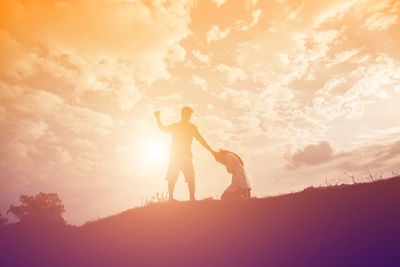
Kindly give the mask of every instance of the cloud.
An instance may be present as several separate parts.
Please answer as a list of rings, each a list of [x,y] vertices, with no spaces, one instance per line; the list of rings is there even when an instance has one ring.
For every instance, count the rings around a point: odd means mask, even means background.
[[[308,35],[304,35],[297,33],[290,35],[286,33],[282,34],[279,32],[258,36],[250,40],[239,44],[237,61],[240,67],[251,76],[253,80],[259,81],[269,85],[273,83],[275,84],[286,85],[294,80],[302,78],[305,74],[312,75],[311,65],[326,57],[332,43],[340,37],[340,31],[333,29],[328,30],[317,30],[311,31]],[[313,47],[311,50],[307,48],[306,43]]]
[[[25,47],[19,42],[14,38],[12,37],[11,33],[0,27],[0,59],[1,57],[0,66],[0,71],[12,77],[19,77],[22,73],[26,74],[30,74],[34,73],[34,64],[38,59],[35,54],[30,53],[29,49]]]
[[[262,10],[260,9],[256,9],[258,10],[254,10],[251,15],[252,16],[252,20],[249,26],[250,27],[252,27],[258,24],[260,18],[262,13]]]
[[[86,139],[76,138],[74,138],[71,142],[71,147],[78,150],[92,151],[96,151],[98,149],[96,145],[91,141]]]
[[[3,155],[7,155],[7,158],[3,160],[2,168],[6,167],[8,162],[14,162],[14,166],[22,160],[23,161],[29,160],[29,153],[34,149],[22,142],[8,142],[10,143],[0,145],[0,149]],[[10,167],[11,171],[14,169]],[[14,175],[18,175],[17,173]]]
[[[250,8],[255,6],[258,2],[258,0],[245,0],[246,8]]]
[[[106,136],[111,133],[111,129],[115,124],[114,120],[108,115],[103,113],[94,111],[84,107],[81,107],[65,105],[60,110],[60,112],[57,116],[58,123],[60,127],[64,127],[73,132],[80,135],[87,134],[93,134],[102,136]]]
[[[341,175],[345,172],[353,174],[360,177],[368,175],[372,172],[386,175],[398,170],[398,162],[400,158],[400,142],[398,141],[399,133],[398,129],[394,128],[386,131],[377,131],[372,139],[373,140],[364,138],[361,143],[355,145],[347,145],[345,149],[336,153],[328,141],[321,141],[317,144],[312,144],[308,145],[294,153],[291,153],[291,145],[286,145],[286,152],[284,157],[287,162],[285,166],[285,170],[295,170],[299,172],[307,170],[321,176],[325,176],[333,171],[335,176]]]
[[[365,22],[363,26],[365,27],[369,30],[385,30],[389,28],[389,27],[397,22],[399,16],[396,14],[387,14],[379,12],[377,12],[369,17]]]
[[[236,22],[236,24],[235,29],[244,31],[248,30],[253,27],[257,25],[259,21],[262,14],[262,10],[260,8],[255,10],[251,13],[251,20],[250,22],[240,21]]]
[[[308,145],[302,149],[299,150],[292,155],[287,155],[286,158],[289,161],[285,167],[290,170],[295,170],[301,167],[306,166],[314,166],[329,162],[334,158],[334,152],[329,142],[325,141],[321,141],[317,144],[312,144]]]
[[[216,4],[218,7],[224,4],[227,0],[212,0],[212,2]]]
[[[222,64],[220,64],[217,66],[217,70],[223,73],[225,73],[229,82],[234,82],[237,80],[242,80],[247,78],[247,74],[241,69],[237,67],[232,67]]]
[[[15,115],[26,115],[33,116],[39,118],[45,116],[54,115],[54,110],[61,107],[64,103],[63,99],[59,96],[52,93],[40,90],[35,90],[28,87],[22,86],[12,86],[4,85],[4,88],[8,95],[5,99],[4,105],[8,107]]]
[[[353,49],[351,50],[343,51],[335,55],[334,59],[330,62],[328,66],[330,67],[330,66],[342,63],[348,60],[360,52],[359,51],[358,49]]]
[[[398,168],[398,163],[400,159],[400,141],[395,141],[393,142],[387,142],[383,144],[371,144],[359,147],[355,149],[349,151],[340,158],[333,162],[333,166],[337,169],[345,171],[354,172],[363,172],[368,174],[372,171],[377,171],[382,173],[386,172],[390,173]]]
[[[188,11],[192,6],[191,1],[174,1],[170,3],[162,3],[158,1],[153,1],[147,5],[141,1],[109,1],[105,0],[97,1],[88,0],[84,1],[69,0],[63,1],[62,5],[55,1],[49,4],[40,2],[21,1],[17,2],[2,2],[1,10],[8,10],[0,21],[2,28],[0,38],[6,38],[6,42],[1,42],[12,52],[2,60],[3,64],[9,64],[16,61],[14,56],[23,57],[29,53],[35,56],[41,56],[39,49],[60,50],[67,48],[70,53],[75,53],[91,58],[104,55],[122,59],[126,62],[126,66],[132,70],[136,78],[150,82],[160,78],[169,78],[169,73],[166,66],[166,61],[181,61],[184,57],[184,51],[179,42],[190,33],[188,25],[190,21]],[[23,60],[25,65],[33,60]],[[95,11],[92,6],[96,6]]]
[[[382,159],[385,160],[392,159],[398,157],[400,157],[400,141],[398,141],[394,143],[387,152]]]
[[[345,82],[345,78],[343,77],[336,77],[329,80],[324,84],[322,88],[317,91],[316,90],[316,95],[322,94],[323,95],[330,95],[330,92],[336,87],[341,84]]]
[[[199,51],[197,50],[193,50],[195,51],[192,51],[194,57],[198,59],[200,61],[207,64],[208,65],[210,65],[210,60],[211,60],[210,56],[206,55],[207,54],[203,54]]]
[[[56,155],[55,155],[57,163],[59,163],[61,165],[66,165],[72,161],[72,156],[67,150],[60,146],[57,146],[56,149]]]
[[[231,31],[230,28],[226,28],[226,29],[222,31],[219,27],[218,25],[213,25],[207,34],[207,43],[210,44],[211,42],[223,39],[227,37]]]
[[[353,143],[357,145],[365,145],[363,146],[377,144],[385,145],[388,143],[395,143],[398,139],[400,135],[400,126],[393,126],[395,127],[391,127],[382,129],[372,129],[371,131],[363,132],[357,135],[356,137],[357,141]],[[385,114],[383,114],[383,116],[388,116]],[[395,103],[397,102],[396,100]]]
[[[199,86],[205,91],[209,90],[206,88],[208,88],[208,84],[206,80],[196,75],[194,75],[193,78],[193,82],[194,84]]]

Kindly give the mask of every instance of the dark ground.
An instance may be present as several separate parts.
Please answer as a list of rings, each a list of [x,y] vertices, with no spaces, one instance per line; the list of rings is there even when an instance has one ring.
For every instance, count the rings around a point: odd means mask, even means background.
[[[80,227],[41,225],[34,226],[12,225],[0,230],[0,266],[199,266],[400,266],[400,176],[373,183],[308,190],[298,193],[276,197],[233,202],[225,202],[214,200],[194,202],[162,203],[134,209]]]

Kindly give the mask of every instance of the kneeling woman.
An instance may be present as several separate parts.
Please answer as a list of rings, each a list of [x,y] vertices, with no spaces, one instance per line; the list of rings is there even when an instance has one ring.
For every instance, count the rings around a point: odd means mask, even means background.
[[[228,173],[232,174],[232,180],[230,185],[224,192],[221,198],[221,200],[246,199],[250,198],[250,192],[251,188],[250,188],[246,173],[245,174],[244,166],[243,162],[239,156],[232,152],[225,150],[221,150],[214,154],[215,160],[225,165],[226,169]]]

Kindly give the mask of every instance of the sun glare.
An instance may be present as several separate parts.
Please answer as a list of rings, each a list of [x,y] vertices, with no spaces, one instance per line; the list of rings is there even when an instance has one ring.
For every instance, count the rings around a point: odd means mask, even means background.
[[[166,144],[165,144],[160,140],[154,139],[148,141],[143,149],[145,150],[144,153],[146,156],[147,160],[156,161],[160,161],[169,156],[167,154],[167,149]]]
[[[150,143],[148,146],[147,151],[148,157],[153,158],[160,158],[162,156],[163,152],[163,148],[160,144],[154,143]]]

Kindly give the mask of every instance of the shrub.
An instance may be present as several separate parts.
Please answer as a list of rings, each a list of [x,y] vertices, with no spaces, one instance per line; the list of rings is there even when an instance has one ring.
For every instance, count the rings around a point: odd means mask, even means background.
[[[65,224],[65,221],[61,214],[65,212],[64,204],[63,206],[62,202],[57,193],[44,193],[40,192],[40,193],[34,196],[21,195],[19,199],[22,205],[17,206],[11,205],[7,213],[11,213],[22,223],[50,223]]]

